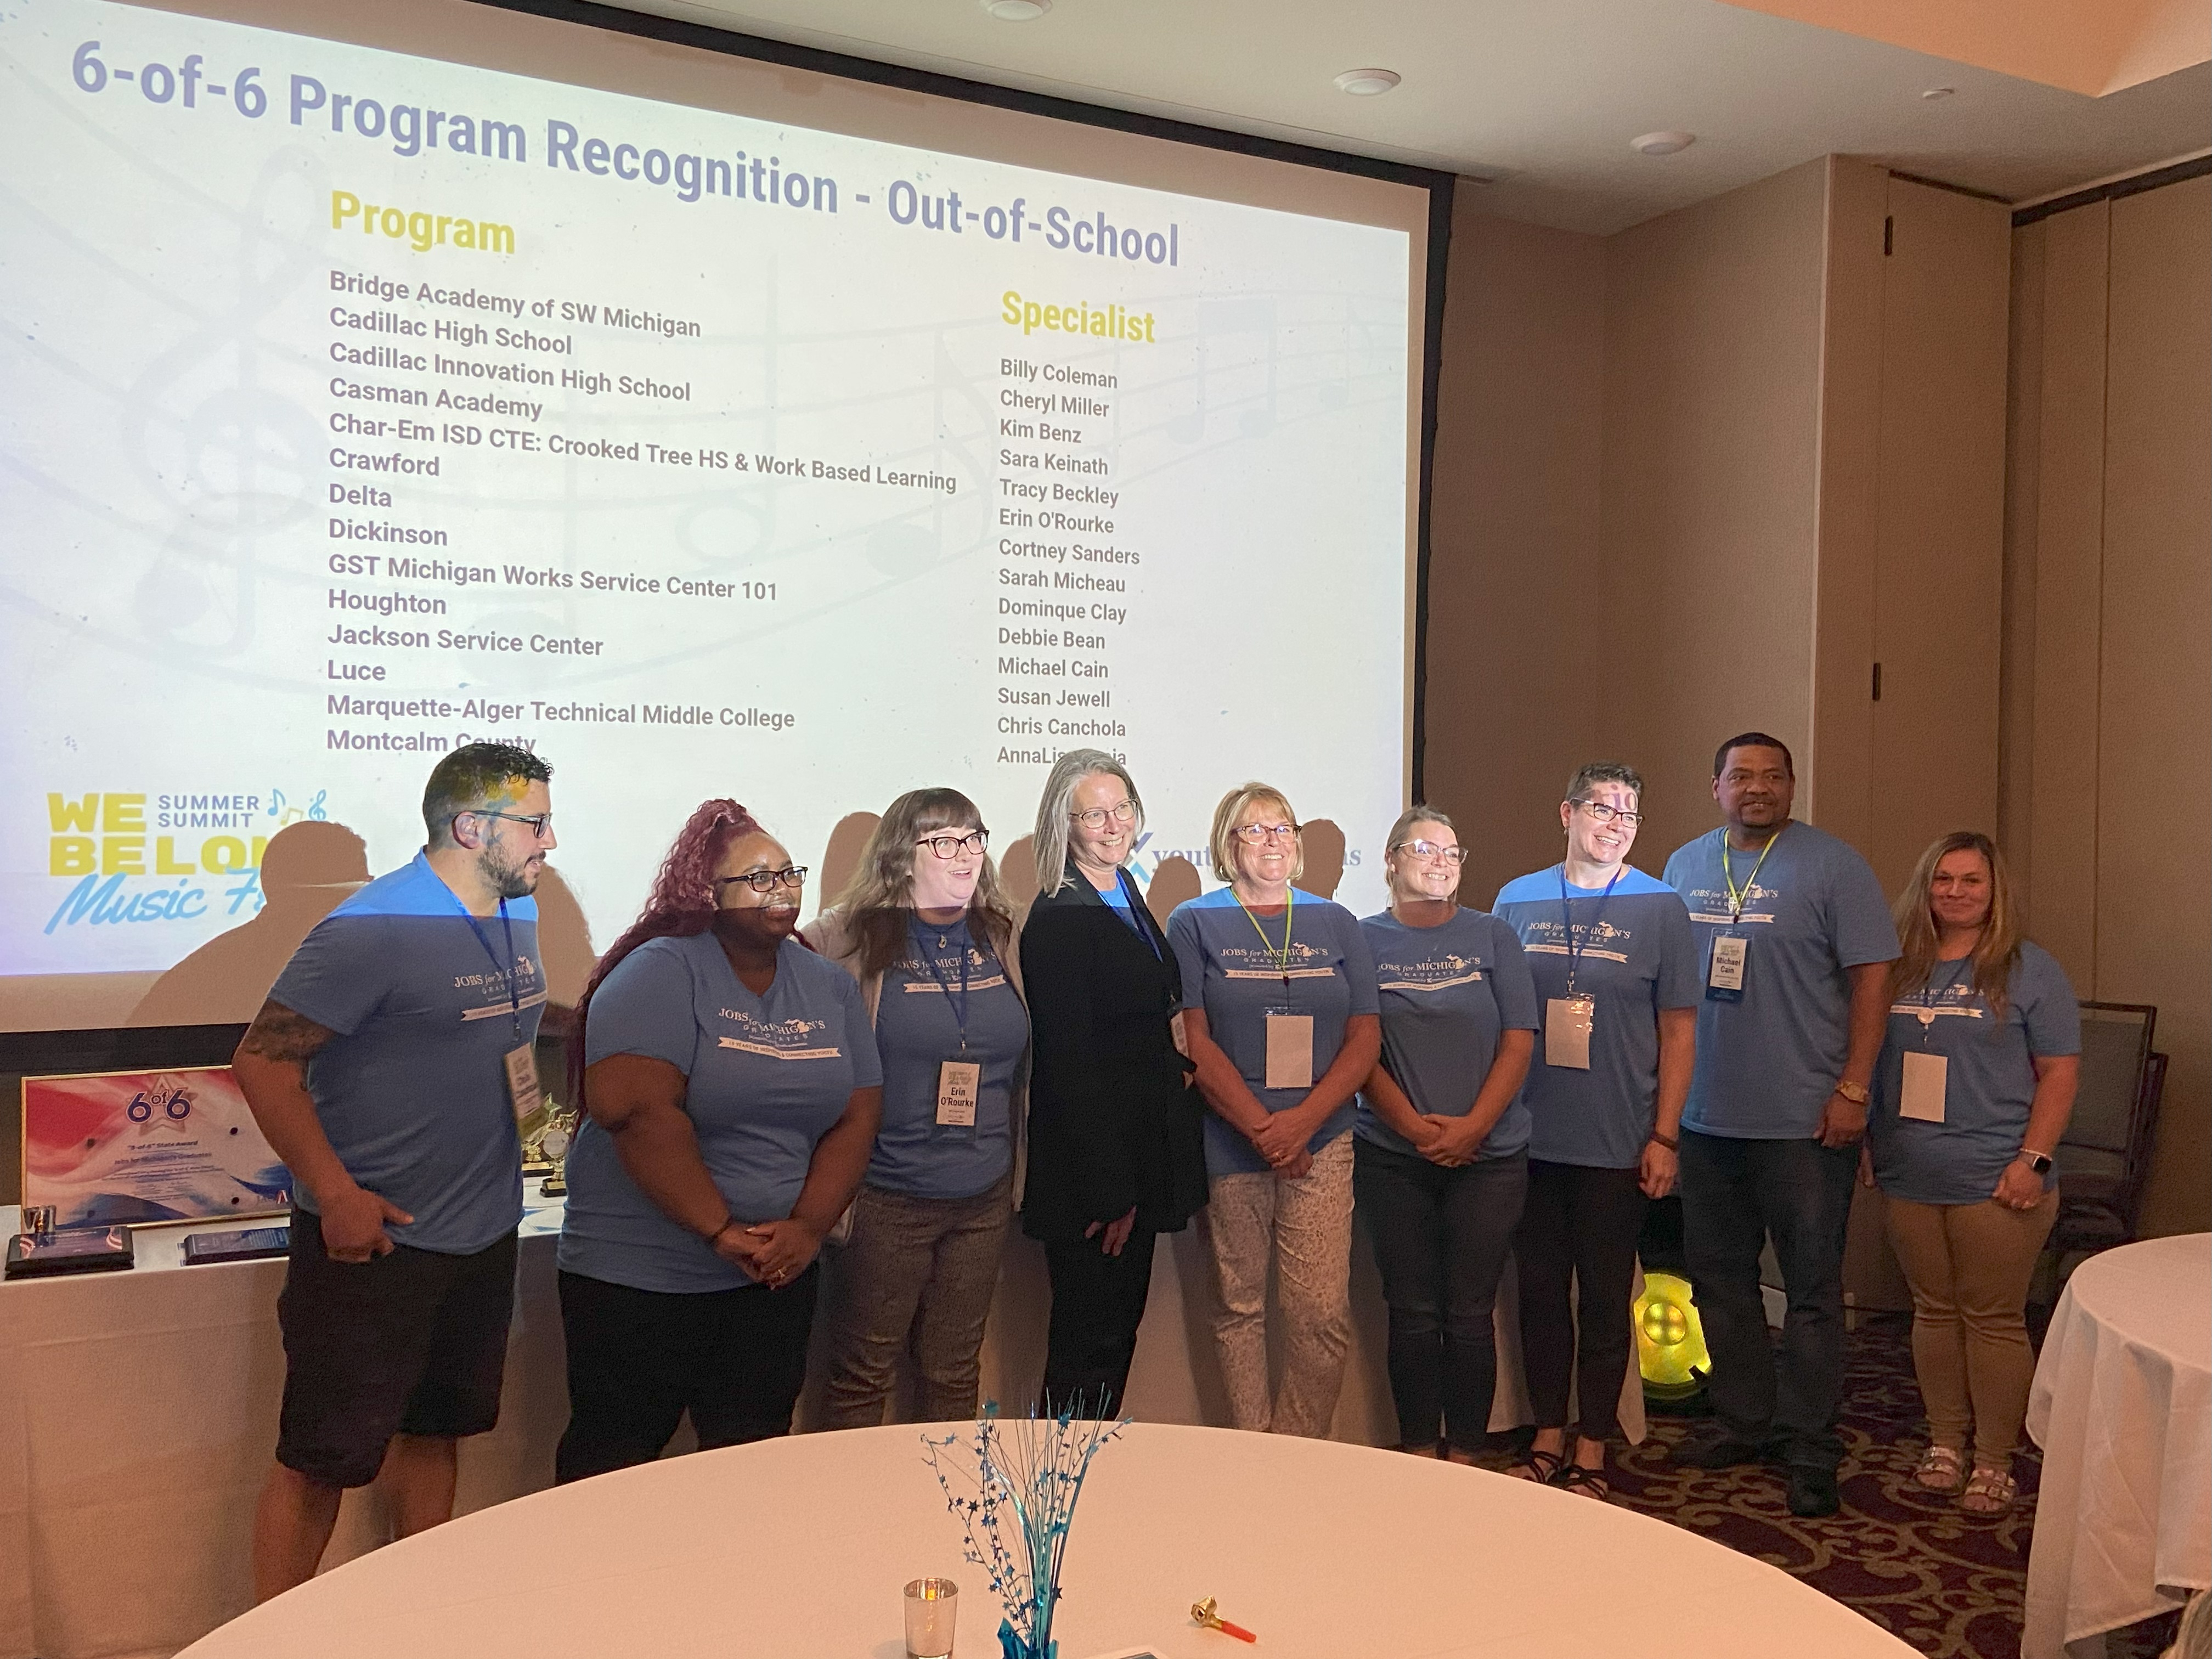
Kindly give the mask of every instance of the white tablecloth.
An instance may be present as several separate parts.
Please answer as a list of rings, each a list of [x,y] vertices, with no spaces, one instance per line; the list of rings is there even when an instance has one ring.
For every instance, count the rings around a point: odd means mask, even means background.
[[[249,1535],[253,1503],[275,1443],[283,1361],[274,1310],[284,1263],[272,1261],[176,1270],[183,1227],[139,1231],[139,1267],[126,1273],[0,1284],[0,1659],[162,1659],[250,1605]],[[525,1224],[501,1421],[495,1432],[463,1443],[458,1509],[466,1514],[546,1486],[568,1409],[553,1256],[560,1207],[534,1199]],[[1227,1419],[1206,1320],[1212,1267],[1199,1230],[1163,1240],[1129,1390],[1128,1410],[1145,1422],[1194,1424]],[[1041,1249],[1017,1234],[1009,1242],[983,1356],[986,1397],[1026,1403],[1042,1373],[1048,1295]],[[1338,1439],[1374,1444],[1396,1437],[1384,1366],[1384,1318],[1370,1255],[1362,1240],[1354,1257],[1354,1351],[1333,1431]],[[1509,1273],[1499,1310],[1499,1381],[1492,1426],[1528,1422]],[[349,1494],[325,1568],[372,1549],[389,1531],[375,1493]],[[1644,1433],[1641,1392],[1632,1369],[1623,1397],[1623,1427],[1634,1438]]]
[[[1353,1659],[1358,1656],[1545,1659],[1613,1654],[1662,1659],[1901,1659],[1911,1650],[1862,1617],[1768,1565],[1636,1513],[1485,1472],[1365,1448],[1215,1430],[1139,1424],[1097,1455],[1075,1517],[1054,1632],[1063,1659],[1145,1649],[1164,1659]],[[995,1656],[999,1610],[981,1571],[961,1560],[960,1533],[921,1458],[919,1431],[908,1425],[774,1441],[635,1469],[524,1498],[354,1561],[242,1618],[188,1650],[189,1659],[899,1659],[902,1583],[923,1574],[949,1575],[961,1584],[957,1655]],[[1206,1595],[1261,1638],[1256,1650],[1190,1622],[1189,1605]]]
[[[2055,1312],[2036,1371],[2027,1427],[2045,1454],[2027,1584],[2023,1659],[2058,1659],[2067,1644],[2150,1617],[2179,1603],[2186,1591],[2212,1586],[2212,1233],[2150,1240],[2093,1256],[2075,1271]]]

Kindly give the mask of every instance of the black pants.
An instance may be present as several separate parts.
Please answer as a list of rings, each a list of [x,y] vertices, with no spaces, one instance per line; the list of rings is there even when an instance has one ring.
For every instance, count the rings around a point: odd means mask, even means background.
[[[1133,1231],[1117,1257],[1105,1255],[1097,1237],[1047,1243],[1044,1246],[1053,1294],[1041,1415],[1076,1407],[1086,1418],[1111,1419],[1121,1403],[1149,1291],[1158,1235]]]
[[[1522,1206],[1528,1168],[1525,1152],[1449,1169],[1355,1137],[1355,1194],[1380,1269],[1389,1318],[1388,1367],[1403,1444],[1419,1449],[1445,1439],[1462,1450],[1478,1450],[1486,1439],[1497,1375],[1493,1316],[1497,1290]]]
[[[563,1483],[651,1461],[660,1454],[688,1409],[702,1450],[786,1434],[804,1379],[807,1342],[817,1294],[818,1268],[811,1265],[791,1284],[776,1291],[758,1285],[695,1294],[655,1293],[566,1272],[558,1274],[572,1417],[556,1450],[556,1482]]]
[[[1855,1146],[1829,1150],[1814,1139],[1750,1140],[1685,1132],[1680,1139],[1680,1185],[1684,1200],[1685,1255],[1713,1369],[1708,1389],[1717,1418],[1735,1437],[1755,1443],[1779,1441],[1783,1455],[1794,1467],[1834,1471],[1842,1458],[1842,1442],[1833,1428],[1841,1398],[1844,1363],[1843,1259],[1858,1152]],[[1779,1356],[1768,1331],[1759,1276],[1760,1249],[1771,1237],[1788,1299]]]
[[[1590,1168],[1531,1159],[1527,1200],[1516,1245],[1523,1363],[1537,1427],[1565,1428],[1571,1388],[1579,1370],[1579,1433],[1595,1441],[1620,1438],[1618,1409],[1629,1361],[1631,1297],[1638,1243],[1648,1204],[1636,1169]]]

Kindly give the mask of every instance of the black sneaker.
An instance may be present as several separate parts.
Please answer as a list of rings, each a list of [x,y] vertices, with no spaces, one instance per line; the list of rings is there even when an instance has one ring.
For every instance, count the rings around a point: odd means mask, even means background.
[[[1828,1468],[1797,1467],[1790,1470],[1787,1499],[1790,1513],[1799,1517],[1815,1518],[1835,1515],[1840,1506],[1836,1472]]]
[[[1672,1461],[1678,1465],[1716,1470],[1760,1462],[1767,1457],[1767,1449],[1760,1443],[1739,1437],[1722,1425],[1713,1422],[1692,1431],[1673,1449]]]

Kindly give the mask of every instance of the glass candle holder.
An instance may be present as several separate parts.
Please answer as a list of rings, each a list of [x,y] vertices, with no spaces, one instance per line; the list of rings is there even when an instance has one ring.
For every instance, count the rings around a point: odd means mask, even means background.
[[[906,1654],[908,1659],[948,1659],[953,1650],[959,1585],[946,1577],[922,1577],[907,1583],[903,1595]]]

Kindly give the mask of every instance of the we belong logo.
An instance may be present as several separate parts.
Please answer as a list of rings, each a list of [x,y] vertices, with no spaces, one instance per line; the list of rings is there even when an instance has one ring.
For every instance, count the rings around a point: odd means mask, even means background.
[[[207,915],[211,903],[226,903],[228,917],[256,914],[263,903],[259,872],[271,834],[289,823],[325,817],[326,792],[316,792],[305,807],[289,804],[281,789],[161,793],[123,791],[46,794],[49,876],[73,883],[43,928],[49,935],[66,927],[191,921]]]

